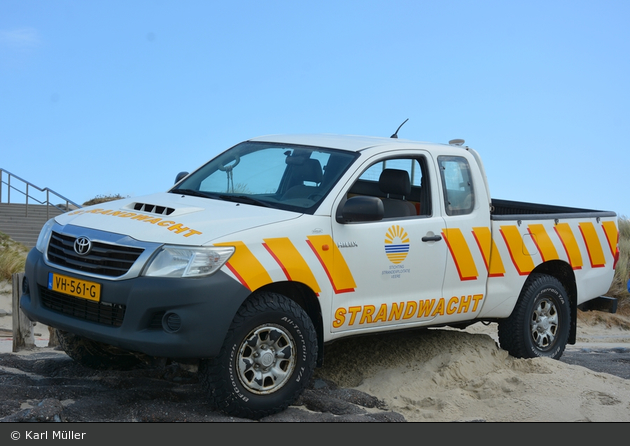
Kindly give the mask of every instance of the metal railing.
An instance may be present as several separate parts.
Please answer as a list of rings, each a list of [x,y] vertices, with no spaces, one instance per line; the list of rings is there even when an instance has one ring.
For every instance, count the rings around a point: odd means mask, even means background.
[[[25,200],[25,216],[28,217],[29,198],[34,203],[38,205],[46,205],[46,217],[49,218],[49,210],[51,206],[65,212],[70,209],[70,204],[79,208],[83,207],[60,194],[46,187],[41,188],[0,167],[0,203],[11,203],[11,190],[18,192]],[[44,201],[39,200],[31,195],[31,188],[46,194],[46,197]],[[65,202],[65,208],[50,202],[51,195]],[[18,180],[18,184],[22,185],[23,190],[17,187],[12,184],[12,179]],[[3,201],[3,189],[6,184],[6,201]],[[8,179],[5,182],[5,173]]]

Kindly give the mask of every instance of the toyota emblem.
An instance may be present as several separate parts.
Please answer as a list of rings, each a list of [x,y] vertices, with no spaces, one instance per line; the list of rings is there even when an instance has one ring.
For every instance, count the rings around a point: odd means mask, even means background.
[[[92,242],[86,237],[80,237],[75,240],[74,245],[74,251],[79,255],[87,255],[90,251],[92,247]]]

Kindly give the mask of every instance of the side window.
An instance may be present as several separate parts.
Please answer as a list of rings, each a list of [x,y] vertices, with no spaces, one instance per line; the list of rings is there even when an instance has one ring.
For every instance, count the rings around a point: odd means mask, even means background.
[[[349,191],[349,197],[357,195],[380,197],[383,202],[385,210],[385,218],[396,218],[412,216],[431,216],[431,207],[428,176],[426,165],[426,160],[423,156],[416,158],[395,158],[379,161],[365,170]]]
[[[446,213],[451,216],[468,214],[472,212],[474,207],[475,201],[474,192],[469,164],[465,158],[454,156],[439,156],[438,161],[440,167],[443,190],[444,190],[445,208]]]

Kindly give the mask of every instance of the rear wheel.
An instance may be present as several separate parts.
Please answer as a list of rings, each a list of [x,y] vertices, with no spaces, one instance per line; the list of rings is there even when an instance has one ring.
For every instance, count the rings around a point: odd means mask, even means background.
[[[67,355],[77,362],[89,368],[100,370],[128,370],[139,366],[143,364],[141,360],[131,352],[91,340],[87,338],[71,333],[59,330],[56,330],[60,347],[64,350]]]
[[[200,361],[200,381],[208,392],[211,404],[217,409],[229,415],[246,418],[257,419],[283,410],[296,400],[308,383],[315,367],[317,348],[316,332],[310,319],[301,307],[283,295],[272,293],[262,293],[249,299],[238,311],[227,334],[219,356]]]
[[[555,278],[545,274],[532,274],[524,286],[515,308],[509,318],[500,321],[498,332],[500,346],[513,356],[523,358],[547,357],[555,359],[559,359],[563,353],[568,342],[570,325],[570,306],[567,293],[562,283]]]

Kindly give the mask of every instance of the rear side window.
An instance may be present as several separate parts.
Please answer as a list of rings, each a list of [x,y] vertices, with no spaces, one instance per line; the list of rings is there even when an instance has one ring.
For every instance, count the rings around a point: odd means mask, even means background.
[[[444,194],[446,214],[450,216],[470,214],[474,210],[475,199],[469,163],[464,157],[450,156],[439,156],[438,160]]]

